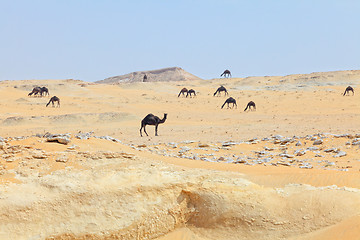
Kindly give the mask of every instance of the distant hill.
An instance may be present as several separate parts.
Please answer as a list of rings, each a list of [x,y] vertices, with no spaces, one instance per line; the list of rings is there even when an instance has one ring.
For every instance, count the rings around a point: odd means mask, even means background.
[[[147,77],[146,82],[162,82],[177,81],[196,80],[200,80],[202,79],[192,74],[187,72],[181,68],[177,67],[173,67],[169,68],[165,68],[156,70],[144,71],[133,72],[128,74],[111,77],[96,82],[96,83],[111,84],[115,84],[131,82],[144,82],[144,76],[146,73]]]

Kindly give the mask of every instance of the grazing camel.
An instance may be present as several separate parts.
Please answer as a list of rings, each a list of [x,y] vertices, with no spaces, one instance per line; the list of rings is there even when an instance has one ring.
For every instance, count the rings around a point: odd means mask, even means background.
[[[256,107],[254,102],[252,101],[250,101],[247,105],[245,109],[243,110],[245,111],[249,108],[250,111],[253,107],[253,110],[256,110]]]
[[[154,114],[148,114],[141,122],[140,135],[142,138],[142,130],[143,128],[145,133],[148,137],[148,135],[145,128],[147,124],[148,125],[155,125],[155,136],[158,136],[157,132],[158,126],[158,125],[163,123],[165,122],[167,117],[167,113],[164,113],[164,115],[163,119],[160,119],[159,117],[152,115]]]
[[[145,74],[143,78],[143,82],[147,82],[147,80],[148,78],[146,74]]]
[[[179,92],[178,97],[182,94],[184,97],[186,92],[187,94],[188,92],[187,88],[183,88],[182,90],[181,88],[180,94]]]
[[[354,89],[350,86],[348,86],[345,91],[343,95],[344,97],[347,93],[347,95],[351,95],[348,93],[351,91],[353,94],[354,96]]]
[[[216,90],[216,91],[213,96],[215,96],[217,93],[219,97],[220,95],[220,94],[223,90],[225,92],[225,96],[229,94],[228,93],[225,87],[221,86]]]
[[[41,88],[40,87],[37,87],[33,88],[32,92],[31,92],[27,95],[30,96],[33,94],[34,94],[34,96],[38,94],[38,93],[41,94]]]
[[[230,78],[231,76],[232,78],[231,73],[229,70],[225,70],[220,76],[220,77],[224,76],[226,78],[230,76]]]
[[[48,88],[44,87],[39,88],[41,89],[40,94],[42,97],[43,95],[44,93],[44,96],[49,95],[49,91]]]
[[[186,97],[188,97],[189,94],[191,98],[193,93],[194,96],[196,96],[195,90],[191,89],[187,91],[187,93]]]
[[[226,103],[227,105],[227,107],[230,108],[229,105],[231,102],[233,104],[233,108],[235,105],[237,109],[237,107],[236,100],[234,98],[230,97],[224,102],[224,103],[221,108],[222,110]]]
[[[55,96],[54,95],[46,105],[47,108],[49,104],[52,103],[52,107],[55,107],[54,102],[57,102],[57,107],[60,107],[60,99],[57,97]]]

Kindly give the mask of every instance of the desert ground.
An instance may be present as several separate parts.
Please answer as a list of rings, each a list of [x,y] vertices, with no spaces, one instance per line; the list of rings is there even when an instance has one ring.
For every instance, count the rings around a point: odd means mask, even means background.
[[[292,75],[163,82],[137,82],[113,84],[92,83],[78,80],[22,80],[0,81],[0,181],[0,239],[156,239],[160,240],[213,239],[312,239],[360,239],[360,96],[359,92],[360,72],[356,70]],[[162,119],[167,112],[166,122],[159,125],[157,137],[153,126],[145,127],[149,136],[140,137],[140,121],[150,112]],[[36,86],[47,86],[51,96],[39,97],[27,95]],[[177,97],[183,87],[196,90],[197,97]],[[220,108],[229,96],[237,100],[237,108]],[[227,88],[229,95],[212,96],[221,84]],[[45,106],[54,95],[60,98],[60,107]],[[249,101],[256,102],[256,111],[243,111]],[[355,95],[343,96],[344,90],[350,84],[355,90]]]

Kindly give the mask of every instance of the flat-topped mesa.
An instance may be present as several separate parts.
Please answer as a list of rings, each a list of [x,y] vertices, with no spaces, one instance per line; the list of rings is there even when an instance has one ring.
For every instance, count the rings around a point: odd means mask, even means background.
[[[128,74],[111,77],[96,82],[96,83],[111,84],[115,84],[133,82],[164,82],[177,81],[198,80],[202,79],[192,74],[187,72],[181,68],[177,67],[172,67],[170,68],[165,68],[156,70],[144,71],[133,72]]]

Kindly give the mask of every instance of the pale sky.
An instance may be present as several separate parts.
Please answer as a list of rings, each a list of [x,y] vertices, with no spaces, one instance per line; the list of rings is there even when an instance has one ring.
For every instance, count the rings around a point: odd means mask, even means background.
[[[217,78],[225,69],[229,69],[234,77],[281,75],[327,71],[360,69],[360,1],[354,0],[270,0],[266,1],[254,0],[241,1],[231,0],[146,0],[96,0],[0,0],[0,80],[41,79],[65,79],[70,78],[91,81],[101,80],[108,77],[125,74],[135,71],[148,70],[177,66],[204,79]]]

